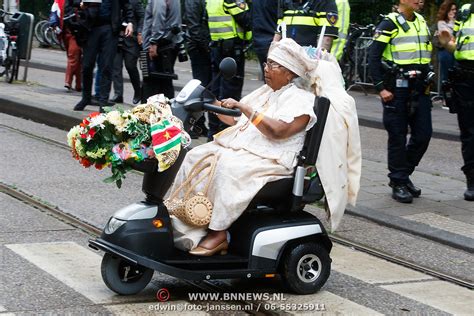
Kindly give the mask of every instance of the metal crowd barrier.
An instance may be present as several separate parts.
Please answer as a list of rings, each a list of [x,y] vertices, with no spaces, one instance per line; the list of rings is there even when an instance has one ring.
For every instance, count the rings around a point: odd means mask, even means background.
[[[369,48],[373,41],[373,37],[358,37],[356,41],[354,49],[354,82],[345,90],[349,91],[355,87],[360,87],[367,96],[367,93],[365,87],[369,86],[373,86],[373,84],[369,78],[368,61]]]

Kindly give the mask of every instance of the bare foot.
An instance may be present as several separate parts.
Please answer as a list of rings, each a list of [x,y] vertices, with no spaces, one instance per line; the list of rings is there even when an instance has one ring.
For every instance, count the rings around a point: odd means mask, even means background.
[[[212,249],[216,247],[228,238],[227,237],[226,231],[217,231],[209,230],[209,231],[206,237],[200,242],[198,246],[208,249]]]

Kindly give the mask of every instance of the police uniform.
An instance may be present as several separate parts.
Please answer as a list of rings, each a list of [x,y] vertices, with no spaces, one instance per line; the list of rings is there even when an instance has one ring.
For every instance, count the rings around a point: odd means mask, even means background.
[[[460,136],[462,144],[462,154],[464,162],[462,169],[466,176],[467,180],[467,189],[464,194],[465,200],[474,201],[474,35],[474,2],[469,4],[465,4],[459,12],[455,22],[454,30],[454,34],[456,38],[456,48],[454,55],[456,62],[454,70],[454,78],[453,93],[460,131]]]
[[[376,29],[374,40],[369,53],[369,71],[375,83],[375,87],[379,92],[385,89],[393,93],[393,99],[387,103],[382,102],[383,106],[383,122],[388,134],[388,164],[390,184],[393,190],[392,197],[401,202],[410,203],[412,198],[420,195],[421,190],[415,187],[409,178],[425,153],[432,135],[431,104],[429,93],[429,86],[425,83],[425,79],[430,70],[432,45],[429,39],[429,30],[426,22],[422,16],[414,11],[414,21],[407,21],[401,13],[395,12],[386,16]],[[405,76],[407,71],[411,71],[413,79],[409,79]],[[411,135],[407,143],[407,137],[408,127],[410,127]],[[387,70],[391,66],[391,71]]]
[[[341,59],[346,42],[350,23],[350,5],[348,0],[336,0],[336,2],[338,13],[338,20],[335,25],[338,29],[338,38],[334,40],[332,45],[331,52],[336,58],[338,61]]]
[[[244,78],[245,57],[243,52],[244,42],[252,39],[251,26],[251,19],[249,7],[245,0],[207,0],[206,6],[211,43],[212,69],[213,85],[211,89],[218,99],[229,98],[240,100],[243,86]],[[219,63],[226,57],[230,57],[234,58],[237,64],[237,73],[232,79],[226,80],[222,77],[214,80],[219,73]],[[209,114],[209,130],[208,139],[212,141],[212,136],[227,126],[223,123],[213,114]]]
[[[280,0],[280,16],[277,24],[285,23],[287,28],[287,32],[286,36],[293,39],[302,46],[316,46],[321,29],[325,25],[326,27],[325,36],[331,36],[337,39],[338,33],[338,29],[335,25],[338,19],[337,8],[336,4],[334,0],[309,0],[305,1],[297,0]]]

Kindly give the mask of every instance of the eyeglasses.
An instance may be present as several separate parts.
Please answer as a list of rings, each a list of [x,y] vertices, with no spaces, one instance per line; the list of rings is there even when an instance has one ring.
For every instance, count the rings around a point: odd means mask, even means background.
[[[282,67],[283,66],[275,62],[264,62],[263,65],[264,68],[268,67],[270,70],[274,70],[274,69]]]

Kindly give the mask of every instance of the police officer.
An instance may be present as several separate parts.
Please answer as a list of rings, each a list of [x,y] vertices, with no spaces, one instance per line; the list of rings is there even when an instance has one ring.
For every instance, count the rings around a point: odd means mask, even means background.
[[[287,31],[286,36],[293,39],[302,46],[317,46],[319,35],[324,24],[326,28],[322,47],[329,51],[331,50],[333,39],[338,37],[338,29],[335,25],[338,19],[337,8],[336,4],[334,0],[279,0],[279,19],[278,24],[285,23]],[[275,35],[274,40],[280,40],[282,35],[278,30]]]
[[[429,40],[429,32],[427,24],[423,17],[417,13],[418,7],[418,0],[399,0],[398,12],[393,12],[387,15],[377,27],[369,54],[369,70],[382,101],[383,109],[383,122],[388,134],[388,163],[390,183],[392,190],[392,197],[399,202],[411,203],[413,199],[421,194],[421,190],[413,184],[409,178],[425,153],[432,135],[431,104],[429,92],[428,78],[431,74],[430,67],[432,45]],[[408,143],[406,138],[409,125],[411,133]]]
[[[193,78],[200,80],[203,86],[207,86],[212,79],[211,60],[211,56],[209,44],[210,42],[210,37],[208,23],[208,17],[206,9],[206,0],[184,0],[184,4],[182,7],[182,14],[183,22],[186,26],[188,35],[186,41],[188,54],[190,58]]]
[[[147,51],[150,61],[148,65],[149,71],[159,73],[161,75],[145,77],[143,78],[142,95],[142,103],[145,103],[148,97],[157,94],[162,93],[169,98],[174,98],[173,76],[174,72],[174,65],[177,58],[177,51],[169,45],[169,41],[162,40],[171,35],[171,28],[181,26],[181,10],[180,1],[158,0],[150,0],[147,4],[145,11],[144,23],[142,31],[143,42],[142,48]]]
[[[263,64],[267,58],[269,48],[274,37],[275,31],[277,29],[278,13],[278,2],[274,0],[260,0],[252,2],[252,25],[253,47],[259,61],[262,73],[264,73]]]
[[[207,86],[212,81],[212,69],[211,54],[209,45],[211,40],[209,31],[207,10],[206,9],[206,0],[182,0],[182,18],[187,30],[187,39],[186,37],[187,52],[190,58],[192,73],[194,79],[200,80],[203,86]],[[202,135],[207,137],[208,131],[205,125],[205,118],[203,115],[192,127],[188,133],[193,138],[197,138]]]
[[[465,4],[459,12],[455,22],[454,31],[454,38],[450,40],[451,37],[448,31],[441,31],[439,38],[442,45],[451,52],[454,52],[454,56],[456,61],[455,67],[449,73],[448,79],[453,82],[452,100],[447,100],[447,103],[450,107],[451,112],[457,112],[460,131],[460,136],[462,144],[462,154],[464,162],[462,169],[467,179],[467,189],[464,193],[465,200],[474,201],[474,35],[474,1],[469,4]]]
[[[82,99],[74,107],[74,111],[82,111],[88,105],[92,104],[91,96],[93,71],[98,55],[108,56],[105,58],[99,58],[100,63],[99,67],[102,76],[100,84],[99,106],[101,111],[103,105],[107,105],[110,89],[109,81],[112,75],[113,61],[117,46],[119,33],[123,19],[128,23],[125,32],[125,36],[131,36],[133,32],[133,12],[128,0],[89,0],[80,2],[81,9],[84,13],[85,19],[89,27],[86,40],[83,47],[82,82]],[[74,0],[74,5],[78,5],[79,0]]]
[[[331,53],[335,56],[338,61],[341,59],[346,42],[350,23],[350,5],[348,0],[336,0],[336,2],[338,13],[338,20],[335,25],[338,29],[338,38],[333,40],[332,48],[331,49]]]
[[[112,78],[114,90],[114,95],[110,101],[117,103],[123,103],[123,78],[122,69],[124,63],[129,76],[134,92],[132,101],[134,105],[140,102],[140,75],[137,66],[137,62],[139,57],[140,49],[142,42],[142,32],[144,17],[144,8],[141,0],[129,0],[133,11],[133,18],[134,32],[133,36],[119,38],[119,43],[117,52],[114,61]]]
[[[231,98],[238,100],[240,99],[243,86],[244,76],[245,58],[243,50],[245,41],[251,40],[251,15],[248,4],[243,0],[208,0],[206,6],[208,17],[208,22],[211,40],[211,48],[213,80],[212,91],[218,99]],[[229,80],[220,77],[214,80],[219,73],[219,63],[226,57],[230,57],[234,58],[237,64],[237,71],[236,76]],[[209,114],[209,127],[208,140],[212,140],[213,135],[227,127],[213,114]]]

